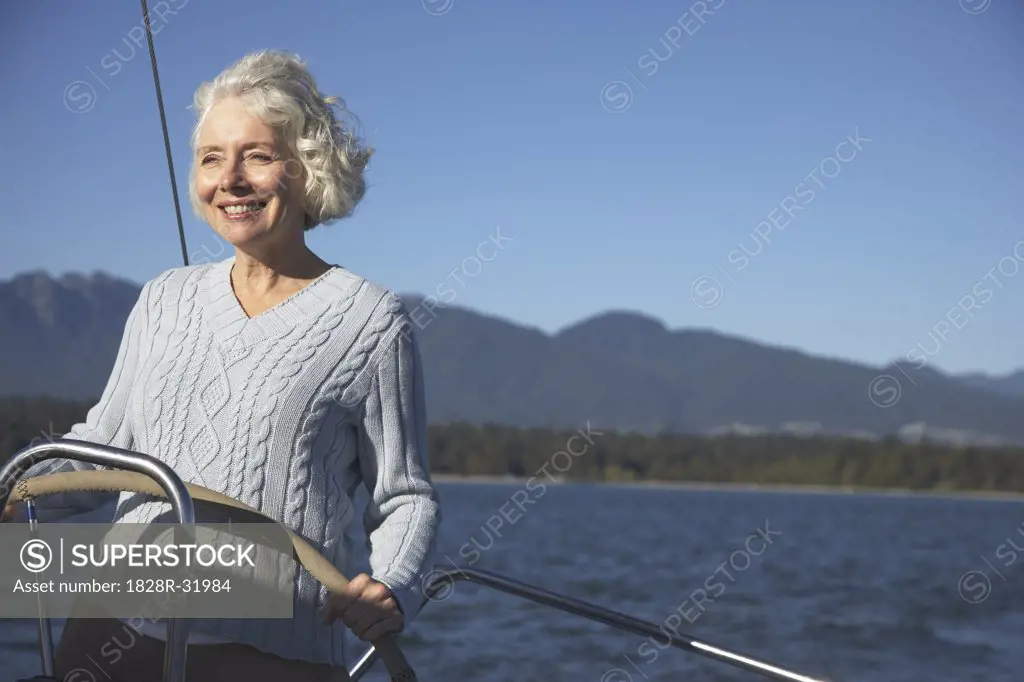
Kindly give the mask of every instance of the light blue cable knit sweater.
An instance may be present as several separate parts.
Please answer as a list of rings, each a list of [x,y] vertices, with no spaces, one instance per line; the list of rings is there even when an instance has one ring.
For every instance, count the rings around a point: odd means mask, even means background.
[[[345,531],[357,513],[351,500],[358,485],[364,482],[371,498],[363,516],[370,547],[371,575],[393,589],[407,622],[415,616],[421,601],[423,579],[433,558],[441,512],[428,470],[423,379],[418,347],[407,314],[394,294],[338,266],[275,307],[250,319],[235,298],[230,281],[233,258],[223,262],[170,269],[146,284],[129,317],[110,380],[98,404],[65,437],[148,453],[168,463],[181,477],[244,502],[304,536],[346,575],[351,575],[351,540]],[[347,666],[343,623],[323,627],[319,612],[327,593],[303,568],[295,584],[295,614],[293,620],[193,620],[193,631],[250,645],[279,656]],[[119,499],[116,518],[126,522],[150,522],[171,509],[167,503],[124,492]],[[53,460],[36,465],[27,475],[91,468],[79,462]],[[74,504],[75,493],[48,504]],[[40,500],[42,519],[49,500]]]

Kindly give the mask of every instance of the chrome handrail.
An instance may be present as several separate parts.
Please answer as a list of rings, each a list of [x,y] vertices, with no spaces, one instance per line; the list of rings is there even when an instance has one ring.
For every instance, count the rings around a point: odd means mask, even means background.
[[[194,535],[195,512],[192,499],[184,482],[168,465],[149,455],[103,445],[68,439],[57,439],[50,442],[28,447],[15,454],[0,470],[0,511],[5,508],[14,486],[32,466],[43,461],[60,458],[86,462],[94,465],[112,467],[141,473],[155,480],[165,492],[178,520],[176,531],[183,534],[187,543]],[[188,619],[169,619],[167,644],[165,651],[163,678],[165,682],[185,682],[188,636]],[[40,643],[43,660],[44,675],[54,676],[53,649],[42,633],[48,629],[46,614],[40,613]]]
[[[819,679],[787,670],[781,667],[711,645],[682,633],[664,630],[654,623],[646,621],[524,583],[492,572],[466,567],[449,568],[437,566],[428,574],[433,577],[425,585],[421,609],[444,589],[453,589],[456,581],[469,581],[547,606],[639,635],[668,639],[672,647],[688,651],[775,679],[790,682],[826,682]],[[352,681],[359,680],[378,659],[372,645],[348,673]]]

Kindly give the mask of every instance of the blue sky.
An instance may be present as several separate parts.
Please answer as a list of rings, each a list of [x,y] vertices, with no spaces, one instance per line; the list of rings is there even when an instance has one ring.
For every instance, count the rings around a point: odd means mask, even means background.
[[[251,49],[282,48],[306,57],[324,90],[345,97],[377,152],[370,169],[371,190],[353,218],[315,231],[309,243],[320,255],[401,292],[454,291],[455,303],[551,331],[607,309],[634,309],[658,318],[672,328],[699,327],[875,365],[926,351],[931,366],[946,371],[1006,372],[1024,366],[1024,173],[1023,6],[1011,0],[864,0],[855,3],[796,0],[785,3],[696,2],[498,2],[493,0],[319,1],[151,0],[161,79],[192,260],[220,260],[230,253],[186,205],[192,94],[196,86]],[[57,272],[102,270],[140,282],[182,262],[139,2],[61,3],[53,1],[11,4],[0,29],[4,144],[1,279],[35,268]],[[484,244],[500,234],[501,250]]]

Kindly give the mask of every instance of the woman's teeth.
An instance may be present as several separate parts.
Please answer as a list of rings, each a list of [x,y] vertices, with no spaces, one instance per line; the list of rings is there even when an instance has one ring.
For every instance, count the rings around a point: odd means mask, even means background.
[[[252,204],[240,205],[231,205],[223,207],[225,212],[231,215],[238,215],[255,212],[261,209],[262,205],[258,203],[250,203]]]

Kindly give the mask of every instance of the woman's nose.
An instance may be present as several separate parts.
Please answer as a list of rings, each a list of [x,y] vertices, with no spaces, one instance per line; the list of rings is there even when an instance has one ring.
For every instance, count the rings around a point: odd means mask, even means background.
[[[245,185],[246,183],[245,177],[240,163],[227,163],[224,166],[220,179],[220,186],[222,190],[229,190],[233,188]]]

